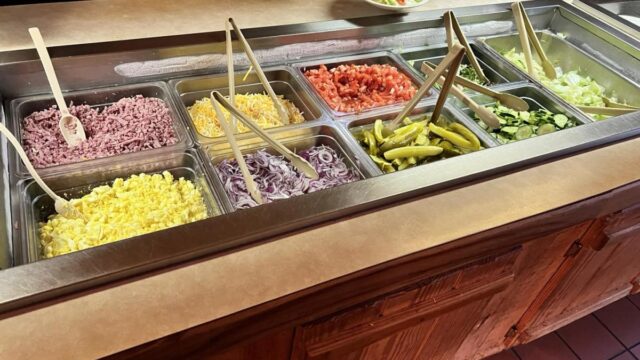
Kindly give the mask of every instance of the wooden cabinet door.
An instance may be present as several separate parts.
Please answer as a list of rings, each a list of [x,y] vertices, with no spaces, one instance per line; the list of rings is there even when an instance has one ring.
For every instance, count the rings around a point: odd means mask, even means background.
[[[637,283],[640,272],[640,262],[638,258],[640,251],[640,205],[633,207],[602,218],[596,219],[591,225],[575,250],[573,255],[565,260],[534,302],[518,323],[517,328],[521,330],[517,342],[527,342],[559,328],[573,321],[629,294]]]
[[[524,243],[523,248],[514,268],[515,277],[513,283],[504,291],[493,298],[487,307],[485,318],[467,337],[455,356],[455,360],[478,360],[506,349],[505,336],[527,310],[532,301],[558,269],[571,245],[581,239],[591,223],[591,220],[560,231]]]
[[[411,286],[327,318],[299,327],[296,331],[292,355],[293,359],[429,359],[450,359],[470,331],[484,316],[484,309],[493,296],[509,285],[513,279],[513,266],[522,248],[517,248],[501,255],[484,258],[459,269],[423,280]]]

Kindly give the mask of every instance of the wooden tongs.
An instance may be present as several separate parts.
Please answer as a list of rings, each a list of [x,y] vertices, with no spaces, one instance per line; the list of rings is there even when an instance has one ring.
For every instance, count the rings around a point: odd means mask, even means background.
[[[466,55],[470,64],[473,68],[482,82],[482,83],[486,84],[490,83],[489,79],[487,78],[474,53],[455,15],[451,10],[444,13],[444,23],[446,32],[447,44],[450,52],[455,42],[454,39],[454,35],[455,35],[466,51]]]
[[[295,168],[306,176],[314,180],[320,178],[314,167],[306,160],[293,152],[267,133],[256,123],[230,103],[222,94],[217,91],[211,91],[210,98],[213,107],[229,142],[246,184],[249,192],[253,199],[259,204],[263,203],[262,197],[247,167],[241,152],[238,146],[233,133],[229,127],[229,125],[222,112],[220,105],[228,110],[230,114],[241,122],[283,156],[290,161]]]
[[[551,79],[557,79],[557,74],[555,68],[547,56],[537,36],[530,20],[521,2],[515,2],[511,4],[512,10],[519,35],[522,49],[524,54],[528,73],[531,77],[536,78],[531,50],[529,43],[530,41],[532,43],[540,59],[542,67],[546,76]]]
[[[529,104],[523,99],[511,94],[503,92],[499,92],[464,78],[460,76],[456,76],[455,83],[459,85],[475,91],[479,93],[493,98],[497,100],[505,106],[518,111],[527,111],[529,108]],[[421,71],[426,74],[429,74],[436,66],[428,61],[424,61],[421,67]]]
[[[231,25],[238,38],[243,49],[246,55],[254,69],[260,81],[273,103],[283,124],[288,125],[290,122],[290,115],[278,98],[265,75],[250,46],[239,27],[235,23],[233,18],[229,18],[225,25],[226,31],[226,48],[228,71],[229,93],[229,98],[232,104],[235,105],[235,85],[232,43],[231,35],[229,25]],[[232,117],[232,122],[234,126],[234,133],[235,131],[236,120]]]
[[[447,77],[443,84],[430,121],[436,121],[447,98],[447,94],[451,88],[454,79],[465,52],[464,47],[459,44],[454,44],[449,52],[436,68],[433,74],[427,76],[423,85],[418,90],[411,100],[407,103],[403,109],[383,130],[383,134],[389,134],[398,127],[404,118],[408,116],[422,98],[439,79],[440,75],[449,69]]]
[[[492,128],[496,128],[500,127],[499,119],[496,115],[484,107],[477,103],[462,91],[456,87],[452,87],[450,90],[452,95],[456,97],[470,108],[479,118],[482,121],[488,126]],[[433,76],[435,72],[427,63],[423,62],[422,69],[425,73],[429,74],[429,76]],[[446,83],[446,82],[450,74],[449,72],[446,79],[441,76],[437,76],[440,78],[437,81],[441,84]]]

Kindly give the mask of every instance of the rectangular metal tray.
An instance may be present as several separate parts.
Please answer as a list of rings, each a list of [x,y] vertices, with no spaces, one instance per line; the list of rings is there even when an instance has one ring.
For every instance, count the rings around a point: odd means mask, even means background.
[[[110,184],[117,178],[127,178],[132,175],[142,173],[153,174],[168,171],[177,179],[181,177],[191,181],[201,190],[207,209],[209,217],[220,215],[222,211],[220,207],[219,191],[214,189],[207,178],[199,156],[195,151],[190,150],[186,152],[166,154],[149,158],[144,161],[125,163],[108,169],[68,173],[63,175],[43,179],[56,193],[68,199],[81,197],[91,192],[92,189],[98,186]],[[16,251],[14,255],[14,260],[17,264],[34,262],[43,259],[38,230],[40,222],[46,221],[49,216],[55,213],[52,199],[46,195],[36,182],[30,179],[17,181],[14,193],[14,213],[20,217],[14,221],[14,244]]]
[[[178,99],[177,103],[180,112],[187,121],[194,137],[199,144],[207,144],[217,141],[226,141],[224,136],[213,138],[204,136],[197,131],[188,112],[187,108],[204,97],[209,97],[212,90],[217,90],[226,96],[229,92],[227,74],[218,74],[169,80],[169,85]],[[315,100],[303,87],[291,68],[283,66],[264,68],[264,72],[276,95],[283,95],[285,99],[289,100],[301,111],[306,123],[323,118],[324,114]],[[243,81],[246,71],[240,71],[235,73],[236,94],[255,93],[267,93],[254,70]],[[297,126],[297,124],[292,124],[288,126]]]
[[[409,77],[418,89],[423,81],[422,77],[417,75],[408,65],[394,54],[389,52],[375,52],[373,53],[319,59],[315,59],[307,62],[297,63],[292,65],[298,70],[298,74],[304,81],[307,91],[314,94],[317,102],[321,103],[326,112],[331,113],[333,118],[338,118],[351,115],[364,116],[373,112],[381,112],[392,111],[403,106],[404,103],[400,103],[367,109],[359,113],[353,112],[342,112],[334,110],[322,97],[308,80],[304,74],[306,70],[319,68],[322,64],[326,65],[328,69],[344,64],[366,65],[381,64],[387,64],[395,67],[402,73]],[[436,90],[432,90],[422,101],[438,93]]]
[[[560,37],[547,31],[536,32],[548,57],[556,66],[560,66],[564,71],[579,70],[582,75],[588,75],[606,89],[606,95],[610,97],[614,94],[618,99],[632,105],[640,106],[640,85],[632,79],[619,73],[613,69],[606,66],[582,50],[574,46]],[[494,52],[495,56],[501,56],[500,54],[513,48],[521,52],[519,37],[515,34],[488,38],[483,41]],[[639,59],[629,59],[630,66],[640,66]],[[541,85],[538,81],[530,77],[522,71],[529,79]],[[511,65],[516,69],[515,65]]]
[[[273,134],[285,146],[296,153],[314,146],[325,145],[335,150],[345,161],[347,165],[358,173],[361,179],[365,179],[375,175],[374,170],[366,166],[364,160],[352,153],[353,144],[349,144],[349,140],[345,139],[337,128],[328,123],[320,125],[311,126],[301,129],[284,129]],[[215,169],[215,165],[226,159],[233,159],[233,155],[227,142],[205,146],[201,149],[204,155],[206,167],[212,180],[218,189],[226,189]],[[239,144],[242,154],[253,153],[263,148],[273,154],[278,154],[259,138],[254,137]],[[225,208],[229,211],[236,211],[225,191],[224,195],[223,200]]]
[[[511,82],[524,81],[522,75],[507,64],[493,57],[488,56],[481,47],[471,43],[470,45],[487,78],[489,79],[491,86]],[[419,49],[409,49],[399,54],[411,66],[414,71],[422,77],[425,75],[421,70],[422,61],[428,61],[437,65],[441,62],[448,52],[447,46],[438,46]],[[466,55],[461,63],[469,65],[469,61]]]
[[[79,91],[65,93],[65,101],[77,104],[87,104],[94,108],[102,108],[110,105],[123,98],[138,95],[158,98],[164,101],[169,109],[178,143],[159,148],[89,160],[37,169],[39,175],[46,177],[70,172],[87,168],[102,168],[107,170],[115,164],[132,161],[142,158],[155,156],[167,152],[181,152],[191,147],[193,142],[182,119],[177,111],[175,104],[166,84],[162,82],[152,82]],[[19,98],[11,101],[11,113],[7,126],[18,140],[22,142],[21,126],[22,120],[33,112],[43,110],[56,104],[51,94],[31,97]],[[31,177],[15,151],[11,147],[10,165],[11,173],[23,178]]]
[[[574,119],[578,125],[588,124],[594,122],[588,116],[570,106],[557,96],[549,91],[530,84],[525,85],[507,85],[496,89],[496,90],[514,95],[519,97],[526,101],[530,106],[529,110],[532,111],[540,109],[546,109],[554,113],[562,114],[566,115],[569,119]],[[482,95],[473,96],[474,101],[483,106],[491,106],[496,104],[495,99]],[[453,104],[460,108],[465,114],[471,118],[482,128],[479,124],[480,120],[475,120],[475,114],[465,105],[458,101]],[[503,145],[503,143],[494,138],[498,144]],[[483,129],[483,132],[490,133]]]
[[[384,174],[377,166],[362,147],[357,143],[356,134],[373,128],[373,123],[378,119],[382,119],[385,123],[394,119],[398,112],[390,113],[380,116],[373,116],[365,118],[355,119],[349,122],[344,125],[347,131],[351,136],[354,143],[356,143],[356,151],[359,157],[367,160],[369,167],[376,169],[377,176]],[[444,105],[441,115],[449,120],[457,122],[465,126],[477,136],[484,147],[488,148],[497,146],[499,144],[492,137],[481,128],[470,118],[462,112],[448,104]],[[416,119],[432,112],[436,104],[431,104],[423,107],[416,107],[409,117],[412,119]],[[443,162],[443,160],[439,160],[430,163],[421,165],[416,167],[422,167],[427,166],[436,162]]]

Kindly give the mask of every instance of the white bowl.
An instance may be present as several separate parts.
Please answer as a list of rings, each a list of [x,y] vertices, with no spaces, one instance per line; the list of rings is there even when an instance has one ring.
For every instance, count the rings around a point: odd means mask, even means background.
[[[393,11],[399,11],[401,12],[406,10],[407,9],[415,8],[427,4],[429,0],[422,0],[421,2],[417,3],[413,3],[405,5],[393,5],[383,4],[379,2],[372,0],[363,0],[366,2],[372,5],[382,9]]]

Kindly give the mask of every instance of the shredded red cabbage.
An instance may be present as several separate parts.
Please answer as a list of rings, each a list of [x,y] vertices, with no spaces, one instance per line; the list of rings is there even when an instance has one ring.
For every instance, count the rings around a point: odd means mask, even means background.
[[[268,203],[274,201],[330,188],[347,183],[359,180],[360,176],[346,165],[344,161],[332,148],[322,145],[299,152],[300,156],[306,159],[316,170],[319,176],[318,180],[312,180],[299,172],[286,160],[281,156],[269,154],[266,150],[260,150],[255,153],[244,155],[247,166],[262,194],[263,200]],[[236,161],[225,159],[216,166],[216,170],[234,207],[238,209],[253,207],[257,205],[248,192],[241,173]]]

